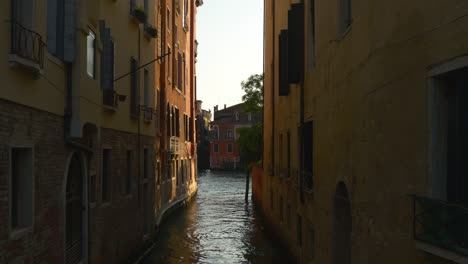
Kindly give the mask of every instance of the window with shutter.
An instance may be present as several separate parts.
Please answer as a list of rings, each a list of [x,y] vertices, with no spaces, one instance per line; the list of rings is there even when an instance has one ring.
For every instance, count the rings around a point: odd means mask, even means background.
[[[283,30],[280,32],[279,41],[279,96],[285,96],[289,95],[288,69],[288,30]]]
[[[132,116],[137,116],[138,114],[138,93],[137,88],[138,90],[137,69],[137,62],[138,61],[131,57],[130,68],[131,73],[130,78],[130,82],[131,88],[130,86],[131,91],[130,112]]]
[[[351,4],[352,4],[351,0],[338,0],[340,1],[339,8],[339,34],[344,34],[348,29],[351,25],[352,19]]]
[[[309,35],[308,44],[308,66],[310,70],[313,66],[315,62],[315,0],[310,0],[309,15],[309,24],[308,37]]]
[[[304,11],[303,4],[292,4],[291,9],[288,14],[288,69],[288,77],[289,83],[293,84],[297,84],[301,82],[303,77],[304,59]]]
[[[178,55],[178,81],[177,79],[178,83],[178,88],[182,90],[183,89],[182,84],[182,56],[180,52]]]

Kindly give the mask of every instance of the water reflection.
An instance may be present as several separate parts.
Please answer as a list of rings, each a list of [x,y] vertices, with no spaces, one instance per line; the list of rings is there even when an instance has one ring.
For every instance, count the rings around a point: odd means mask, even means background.
[[[265,233],[263,225],[258,215],[253,209],[252,204],[246,205],[244,201],[245,178],[244,174],[220,172],[200,172],[199,177],[199,189],[197,197],[186,208],[179,210],[166,219],[158,235],[155,248],[143,262],[146,264],[153,263],[225,263],[290,263],[289,259],[278,245],[274,244]]]

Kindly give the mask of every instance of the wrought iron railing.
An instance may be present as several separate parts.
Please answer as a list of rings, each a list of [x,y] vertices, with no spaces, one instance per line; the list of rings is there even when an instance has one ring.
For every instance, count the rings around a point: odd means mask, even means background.
[[[44,63],[44,50],[45,44],[42,39],[41,35],[34,31],[25,27],[19,23],[15,21],[11,21],[11,53],[37,64],[42,68]]]
[[[117,93],[113,90],[105,90],[107,89],[103,90],[103,103],[106,107],[107,106],[114,108],[117,108],[118,102],[118,97]]]
[[[424,197],[412,196],[413,200],[413,230],[415,239],[429,244],[455,252],[462,255],[468,256],[468,208],[460,205],[450,204],[445,202]]]

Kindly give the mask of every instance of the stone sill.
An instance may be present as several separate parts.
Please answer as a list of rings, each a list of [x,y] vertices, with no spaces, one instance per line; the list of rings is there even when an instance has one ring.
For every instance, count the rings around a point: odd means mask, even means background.
[[[8,61],[9,59],[10,67],[15,68],[20,67],[25,69],[35,74],[40,75],[42,74],[42,70],[39,64],[29,60],[23,58],[15,54],[9,54]]]
[[[455,263],[463,264],[467,264],[468,262],[468,257],[459,254],[448,250],[431,245],[420,241],[416,241],[416,247],[421,250],[433,255],[452,261]]]

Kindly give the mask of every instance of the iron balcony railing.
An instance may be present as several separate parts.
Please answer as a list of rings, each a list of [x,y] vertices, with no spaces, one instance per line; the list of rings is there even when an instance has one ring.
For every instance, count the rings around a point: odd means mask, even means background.
[[[44,63],[44,50],[45,44],[42,39],[42,36],[36,32],[25,27],[19,23],[15,21],[11,21],[11,53],[37,64],[42,68]]]
[[[113,90],[103,90],[103,104],[112,108],[117,108],[118,102],[118,97],[117,93]]]
[[[413,230],[415,239],[432,245],[452,251],[465,256],[468,256],[468,208],[460,205],[449,204],[449,203],[424,197],[420,197],[413,195]]]

